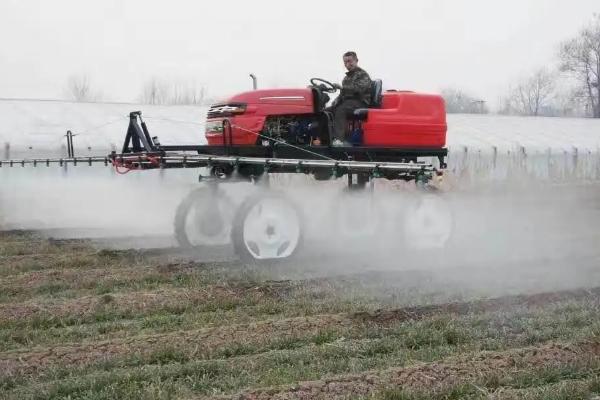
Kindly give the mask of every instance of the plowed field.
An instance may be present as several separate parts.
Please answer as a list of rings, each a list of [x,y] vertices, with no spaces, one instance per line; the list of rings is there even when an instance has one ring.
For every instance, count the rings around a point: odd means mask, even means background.
[[[243,265],[236,261],[201,262],[166,251],[106,250],[87,240],[51,240],[33,232],[0,232],[0,397],[10,399],[222,398],[233,399],[461,399],[593,399],[600,395],[600,258],[588,255],[577,258],[515,262],[503,265],[397,270],[363,263],[328,270],[328,260],[314,259],[275,265]]]

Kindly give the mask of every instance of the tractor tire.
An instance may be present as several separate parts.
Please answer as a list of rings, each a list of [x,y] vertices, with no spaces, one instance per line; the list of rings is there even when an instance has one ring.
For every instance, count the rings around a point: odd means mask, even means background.
[[[386,222],[383,207],[380,201],[376,198],[376,194],[366,189],[351,189],[345,188],[334,200],[331,210],[334,231],[331,235],[341,244],[347,245],[348,242],[357,241],[357,242],[372,241],[386,232]]]
[[[304,230],[303,217],[299,207],[283,194],[275,192],[264,192],[253,195],[246,199],[238,209],[234,218],[231,239],[235,252],[242,261],[253,263],[267,263],[289,259],[297,255],[302,246]]]
[[[450,242],[453,236],[455,228],[455,221],[454,212],[448,200],[443,193],[440,193],[435,190],[426,190],[411,194],[406,205],[401,211],[399,217],[401,227],[399,234],[405,247],[410,250],[440,250],[446,248]]]
[[[194,190],[187,195],[177,207],[174,222],[174,232],[176,240],[180,247],[189,248],[204,246],[226,245],[230,243],[230,233],[235,207],[233,203],[225,193],[217,188],[201,187]]]

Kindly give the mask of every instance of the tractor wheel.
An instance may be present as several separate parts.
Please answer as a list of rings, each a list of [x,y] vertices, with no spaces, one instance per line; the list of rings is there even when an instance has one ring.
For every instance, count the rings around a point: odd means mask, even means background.
[[[384,220],[381,202],[377,201],[374,193],[368,190],[349,190],[347,187],[335,200],[332,209],[332,215],[334,219],[333,226],[335,230],[332,235],[344,244],[347,240],[357,240],[372,239],[381,235],[384,228]]]
[[[401,234],[404,243],[408,248],[417,250],[436,249],[440,249],[446,247],[453,234],[454,228],[454,215],[447,199],[441,194],[434,192],[421,192],[416,194],[411,198],[403,209],[400,217],[402,229]]]
[[[263,261],[289,258],[297,254],[303,240],[303,230],[302,215],[298,207],[288,198],[281,194],[273,192],[255,194],[245,200],[238,210],[234,218],[232,233],[232,240],[236,254],[244,261]]]
[[[230,235],[235,206],[228,196],[218,188],[202,187],[191,191],[178,206],[175,217],[174,228],[176,240],[181,247],[189,248],[199,246],[226,245],[230,243]]]

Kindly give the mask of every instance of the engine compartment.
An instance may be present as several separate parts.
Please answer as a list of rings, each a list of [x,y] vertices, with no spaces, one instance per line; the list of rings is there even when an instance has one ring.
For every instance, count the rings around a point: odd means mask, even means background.
[[[321,127],[318,116],[314,114],[306,115],[276,115],[267,117],[265,121],[263,130],[259,139],[264,145],[269,145],[270,140],[277,142],[282,142],[300,145],[309,145],[316,139],[321,137],[320,131]]]

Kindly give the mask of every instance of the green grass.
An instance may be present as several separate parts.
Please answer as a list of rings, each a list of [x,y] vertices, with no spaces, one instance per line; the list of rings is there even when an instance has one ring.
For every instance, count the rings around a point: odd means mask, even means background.
[[[387,368],[405,365],[422,356],[422,360],[429,361],[427,354],[412,353],[401,360],[393,363],[388,359],[355,357],[346,357],[347,353],[335,348],[317,346],[288,352],[271,352],[252,359],[188,361],[179,353],[165,350],[153,354],[155,365],[146,365],[147,360],[140,360],[141,366],[125,368],[109,365],[79,374],[65,374],[61,379],[35,385],[13,385],[11,392],[17,396],[27,396],[33,393],[41,398],[58,398],[62,396],[86,397],[91,394],[104,398],[103,387],[112,387],[110,394],[126,398],[131,390],[140,391],[146,384],[165,391],[175,388],[178,393],[192,393],[202,395],[217,393],[234,393],[245,388],[256,388],[294,384],[295,382],[315,380],[376,369],[381,370],[384,376]],[[462,383],[450,387],[440,386],[431,388],[425,392],[414,389],[379,389],[372,398],[385,399],[434,399],[487,398],[487,394],[508,390],[532,393],[547,393],[549,389],[566,382],[586,382],[585,393],[589,394],[597,392],[600,361],[594,360],[575,364],[557,365],[527,370],[504,370],[481,373],[475,381]],[[435,360],[446,358],[450,354],[440,350],[436,355]],[[60,376],[56,371],[53,375]]]
[[[600,379],[597,371],[584,364],[583,366],[569,365],[523,372],[508,375],[494,374],[486,376],[476,382],[459,384],[430,390],[408,389],[394,388],[381,390],[368,397],[356,397],[356,399],[385,400],[439,400],[462,399],[483,399],[540,400],[589,400],[600,395]],[[507,386],[500,386],[503,382]],[[597,362],[593,368],[597,368]]]
[[[191,330],[205,327],[300,316],[354,311],[375,308],[377,303],[346,302],[333,298],[323,303],[306,303],[301,299],[290,298],[283,302],[267,299],[258,304],[253,301],[246,303],[231,300],[211,302],[196,305],[182,304],[171,306],[160,306],[154,309],[139,310],[116,307],[106,294],[100,298],[100,306],[88,315],[59,318],[49,315],[41,315],[34,318],[2,323],[0,331],[1,350],[36,345],[50,345],[87,339],[92,340],[135,334],[158,332],[162,333],[174,330]],[[474,334],[484,349],[494,350],[502,347],[502,338],[507,337],[523,346],[548,340],[569,337],[578,332],[593,334],[599,332],[600,305],[583,302],[579,304],[550,305],[541,312],[536,310],[516,310],[508,314],[502,312],[462,317],[434,319],[436,326],[425,326],[407,332],[399,331],[409,347],[417,348],[423,345],[442,343],[459,344],[465,341],[465,334]],[[271,304],[280,308],[281,314],[273,314]],[[390,328],[386,334],[395,335],[394,330]]]
[[[488,324],[481,324],[482,315],[477,318],[469,316],[454,320],[446,316],[435,317],[427,320],[405,322],[387,326],[367,325],[324,330],[280,338],[274,331],[274,336],[253,341],[245,340],[243,335],[215,349],[204,348],[201,342],[182,343],[161,347],[158,343],[156,350],[143,355],[135,354],[118,357],[85,367],[84,371],[92,371],[105,368],[126,368],[165,363],[165,361],[190,362],[199,359],[211,360],[236,358],[242,356],[261,356],[280,351],[291,354],[294,359],[301,359],[300,354],[310,354],[304,358],[315,363],[324,362],[328,365],[322,371],[357,372],[372,368],[398,366],[409,360],[434,361],[443,356],[465,352],[475,352],[491,348],[503,350],[524,345],[527,335],[526,330],[521,337],[504,338],[486,328],[496,323],[498,315],[491,314],[486,316]],[[569,330],[553,335],[563,340],[576,340],[593,335],[597,331],[588,329],[575,332]],[[67,376],[79,373],[80,367],[72,367],[65,366],[63,375]],[[539,326],[531,320],[514,319],[516,325]],[[333,355],[336,364],[328,364],[319,357],[328,359]],[[353,365],[355,369],[339,369],[339,365]],[[241,362],[237,359],[234,364],[239,367]],[[543,314],[540,319],[548,319]]]
[[[247,266],[236,263],[178,264],[164,265],[159,254],[130,251],[95,250],[87,243],[57,243],[38,238],[29,243],[26,236],[0,236],[0,305],[34,304],[41,310],[15,319],[0,318],[0,362],[14,351],[48,354],[84,346],[76,356],[89,357],[85,363],[72,358],[33,366],[31,371],[9,375],[0,371],[0,398],[47,399],[182,398],[223,393],[230,394],[253,388],[272,387],[367,372],[384,375],[391,368],[451,360],[492,351],[503,352],[553,341],[568,343],[600,338],[600,302],[594,298],[528,307],[520,306],[490,312],[451,314],[442,311],[403,321],[391,319],[374,322],[364,312],[478,298],[484,290],[451,285],[442,278],[381,273],[372,276],[361,274],[328,279],[307,279],[306,271],[296,266]],[[495,371],[452,386],[421,390],[393,387],[373,387],[371,399],[457,399],[461,398],[550,399],[587,399],[600,392],[599,364],[580,362],[530,370],[516,366],[512,371]],[[118,353],[94,353],[95,343],[123,344]],[[89,309],[75,311],[84,296],[94,299]],[[160,301],[137,301],[142,292],[156,294]],[[291,318],[308,317],[301,330]]]

